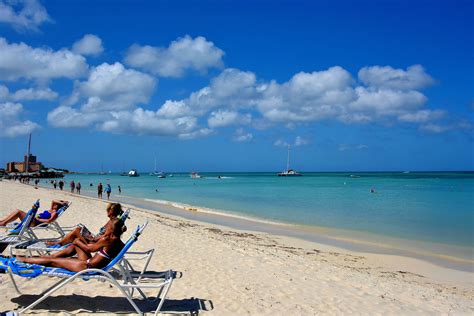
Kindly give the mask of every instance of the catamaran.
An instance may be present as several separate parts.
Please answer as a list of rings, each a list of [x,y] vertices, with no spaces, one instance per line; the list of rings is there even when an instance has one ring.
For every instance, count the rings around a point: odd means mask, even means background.
[[[295,171],[296,170],[290,169],[290,162],[289,164],[290,158],[290,145],[288,145],[287,163],[287,167],[286,170],[280,173],[278,173],[278,176],[302,176],[302,174]]]

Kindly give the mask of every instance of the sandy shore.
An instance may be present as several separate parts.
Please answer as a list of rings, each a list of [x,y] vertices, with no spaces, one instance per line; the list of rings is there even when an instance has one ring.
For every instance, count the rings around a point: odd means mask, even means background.
[[[259,315],[368,314],[472,314],[474,310],[474,273],[444,268],[413,258],[352,252],[320,244],[262,233],[237,230],[134,208],[127,225],[131,228],[122,239],[126,239],[135,226],[149,219],[149,225],[133,250],[157,249],[149,269],[156,271],[162,271],[170,268],[178,272],[178,278],[174,282],[163,310],[182,314],[199,313],[221,315]],[[0,184],[0,217],[16,208],[28,210],[37,197],[41,199],[42,208],[48,207],[52,199],[68,199],[74,204],[58,221],[66,226],[82,223],[94,231],[107,221],[104,201],[41,188],[36,188],[3,180]],[[132,313],[132,309],[116,290],[103,283],[75,281],[75,285],[62,290],[36,307],[35,313],[44,314],[55,312],[64,314],[100,312],[107,313]],[[19,296],[13,289],[6,275],[2,274],[0,278],[0,311],[14,310],[31,302],[43,290],[56,280],[47,278],[25,279],[18,283],[27,294]]]

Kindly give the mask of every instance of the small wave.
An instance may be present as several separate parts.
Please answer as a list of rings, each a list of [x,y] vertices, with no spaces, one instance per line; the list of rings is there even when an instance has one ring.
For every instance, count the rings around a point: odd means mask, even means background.
[[[263,219],[255,217],[236,214],[228,211],[197,206],[187,204],[183,203],[164,200],[152,199],[143,199],[146,201],[167,206],[169,206],[187,211],[209,214],[222,216],[225,217],[232,218],[254,222],[265,224],[275,225],[282,226],[296,226],[289,223],[284,223],[276,221],[268,220]]]

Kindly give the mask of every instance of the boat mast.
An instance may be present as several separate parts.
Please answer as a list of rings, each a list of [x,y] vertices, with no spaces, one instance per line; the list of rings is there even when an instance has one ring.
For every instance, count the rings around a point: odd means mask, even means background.
[[[287,160],[287,167],[286,169],[288,172],[289,168],[290,153],[290,145],[288,145],[288,149]]]

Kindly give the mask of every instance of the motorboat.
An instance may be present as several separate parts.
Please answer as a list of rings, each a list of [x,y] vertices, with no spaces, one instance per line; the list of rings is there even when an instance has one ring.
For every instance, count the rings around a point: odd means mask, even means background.
[[[139,175],[136,169],[131,169],[128,174],[129,177],[138,177]]]
[[[201,178],[201,176],[196,172],[192,172],[190,175],[191,178],[196,179]]]

